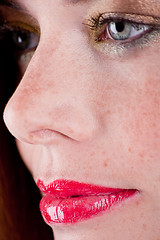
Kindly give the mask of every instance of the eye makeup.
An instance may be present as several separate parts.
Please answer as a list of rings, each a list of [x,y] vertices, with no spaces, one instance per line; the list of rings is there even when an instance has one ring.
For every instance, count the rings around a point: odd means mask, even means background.
[[[143,49],[151,46],[155,46],[156,43],[160,42],[160,1],[152,0],[97,0],[88,8],[88,12],[85,17],[83,22],[87,29],[88,27],[88,36],[89,44],[99,51],[105,54],[116,57],[131,53],[130,50]],[[127,42],[119,41],[113,41],[110,39],[106,39],[103,41],[98,41],[100,36],[107,27],[111,22],[115,23],[120,22],[127,23],[135,27],[136,29],[140,27],[148,30],[143,32],[135,38]]]
[[[129,22],[135,22],[138,24],[155,25],[160,25],[160,18],[149,16],[142,15],[136,14],[123,13],[111,12],[112,13],[107,13],[97,14],[96,16],[92,16],[91,19],[88,19],[88,26],[92,29],[94,30],[95,29],[101,28],[104,24],[109,22],[110,21],[115,21],[116,19]]]
[[[0,3],[0,18],[4,21],[10,22],[14,21],[17,22],[26,23],[39,31],[39,25],[36,19],[32,16],[24,9],[21,8],[21,7],[18,9],[13,5],[10,6],[10,4],[8,5]],[[19,6],[18,4],[17,6]]]
[[[141,49],[147,46],[156,41],[160,41],[160,18],[156,17],[137,14],[125,13],[119,12],[121,13],[115,12],[107,12],[105,13],[99,13],[91,16],[84,24],[88,26],[89,28],[89,38],[93,46],[98,50],[111,56],[122,56],[128,52],[129,54],[129,49],[135,49],[139,48]],[[113,41],[115,40],[109,38],[108,36],[105,40],[105,38],[100,38],[100,37],[106,29],[110,24],[111,23],[128,23],[128,25],[134,26],[135,30],[136,29],[140,28],[149,29],[146,31],[127,41]]]
[[[20,76],[22,76],[28,65],[39,43],[40,35],[40,29],[37,22],[32,16],[28,15],[28,14],[9,6],[0,4],[0,40],[2,40],[7,43],[6,51],[10,51],[10,53],[14,58],[17,65],[19,69]]]
[[[93,0],[91,7],[88,10],[88,16],[93,15],[94,12],[103,13],[117,13],[124,13],[141,15],[148,16],[159,17],[160,13],[160,1],[158,0],[97,0],[95,1]]]
[[[1,0],[0,5],[1,6],[7,6],[12,8],[16,10],[26,12],[26,10],[18,1],[14,0]]]

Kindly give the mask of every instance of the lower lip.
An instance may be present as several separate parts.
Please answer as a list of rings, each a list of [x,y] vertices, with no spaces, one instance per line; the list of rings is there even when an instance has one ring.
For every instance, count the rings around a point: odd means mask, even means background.
[[[49,194],[42,198],[41,202],[40,203],[40,207],[42,215],[46,223],[50,225],[56,224],[72,224],[86,220],[98,215],[109,210],[113,210],[115,206],[119,205],[120,207],[120,203],[134,196],[137,192],[136,190],[124,190],[124,191],[108,194],[110,195],[96,196],[86,196],[70,198],[61,199],[57,199],[50,195]]]

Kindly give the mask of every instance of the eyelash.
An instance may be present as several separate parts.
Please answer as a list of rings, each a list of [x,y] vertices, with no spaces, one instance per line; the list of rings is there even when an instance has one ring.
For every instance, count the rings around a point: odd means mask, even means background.
[[[95,16],[91,16],[88,20],[88,23],[85,25],[88,25],[91,31],[92,30],[98,30],[98,29],[103,27],[106,23],[109,23],[113,21],[118,22],[118,21],[122,21],[127,22],[133,24],[149,25],[153,27],[154,27],[155,23],[160,25],[160,19],[156,18],[155,19],[151,16],[146,16],[134,14],[120,13],[103,13],[101,14],[96,14]],[[137,18],[139,20],[134,20]],[[106,17],[103,16],[106,15]]]
[[[108,19],[104,19],[105,22],[103,22],[99,21],[99,20],[102,15],[103,14],[98,14],[95,16],[91,16],[88,20],[89,23],[85,25],[88,25],[91,31],[92,30],[96,30],[101,26],[102,26],[108,21],[110,20]]]

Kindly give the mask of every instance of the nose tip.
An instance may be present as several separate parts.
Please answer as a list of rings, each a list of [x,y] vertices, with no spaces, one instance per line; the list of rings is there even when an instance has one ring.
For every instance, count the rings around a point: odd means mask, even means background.
[[[20,94],[15,93],[12,97],[5,108],[4,113],[4,121],[7,127],[14,137],[22,141],[33,144],[43,144],[50,143],[54,141],[58,138],[68,138],[77,141],[86,141],[92,138],[97,128],[97,123],[91,111],[82,102],[78,104],[74,105],[74,101],[70,98],[64,101],[66,103],[60,103],[59,98],[63,99],[62,96],[56,96],[53,100],[52,96],[52,101],[49,105],[48,101],[39,100],[38,102],[33,100],[34,99],[32,96],[32,103],[27,100],[27,94],[25,97],[22,93]]]
[[[21,133],[21,125],[19,124],[19,120],[20,120],[18,115],[15,113],[18,112],[18,109],[15,109],[15,107],[12,103],[12,99],[10,99],[5,108],[3,114],[3,119],[6,126],[12,135],[18,139],[21,140],[21,138],[19,134],[20,131]]]

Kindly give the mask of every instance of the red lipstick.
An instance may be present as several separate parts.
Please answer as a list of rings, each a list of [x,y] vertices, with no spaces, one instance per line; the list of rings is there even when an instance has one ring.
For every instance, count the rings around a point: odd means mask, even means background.
[[[123,201],[128,199],[137,193],[137,190],[133,189],[127,189],[109,188],[93,185],[66,180],[57,180],[45,186],[42,181],[38,179],[37,184],[41,192],[46,194],[42,199],[40,203],[40,207],[41,213],[46,223],[51,225],[56,224],[69,224],[78,222],[86,220],[103,212],[113,209],[113,207],[119,204]]]

